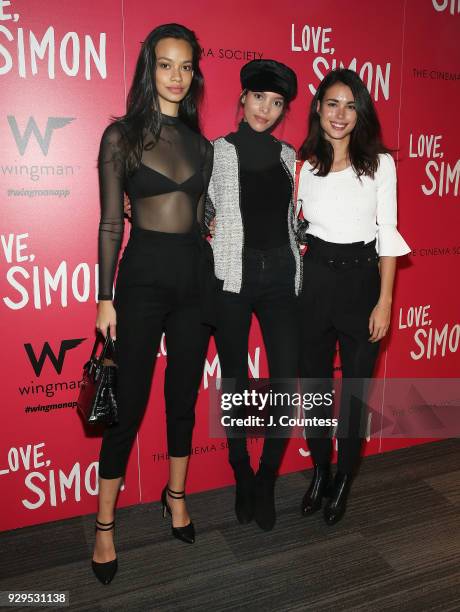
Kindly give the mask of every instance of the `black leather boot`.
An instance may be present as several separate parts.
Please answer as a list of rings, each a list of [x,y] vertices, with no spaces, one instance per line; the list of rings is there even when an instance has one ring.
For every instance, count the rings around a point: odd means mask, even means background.
[[[240,524],[246,524],[252,521],[254,514],[254,496],[255,476],[251,466],[249,460],[244,460],[232,465],[234,472],[236,484],[235,499],[235,512],[237,519]]]
[[[258,471],[255,477],[255,494],[254,517],[257,524],[263,531],[269,531],[273,529],[276,521],[276,515],[274,495],[275,482],[277,477],[276,470],[265,464],[261,463]]]
[[[352,474],[342,474],[338,471],[335,478],[331,495],[324,509],[324,519],[327,525],[333,525],[343,518],[346,508],[347,501],[352,481]]]
[[[330,485],[330,464],[324,464],[322,465],[315,465],[314,470],[313,477],[309,487],[303,498],[301,506],[301,513],[305,516],[315,513],[322,507],[322,499],[330,493],[329,489]]]

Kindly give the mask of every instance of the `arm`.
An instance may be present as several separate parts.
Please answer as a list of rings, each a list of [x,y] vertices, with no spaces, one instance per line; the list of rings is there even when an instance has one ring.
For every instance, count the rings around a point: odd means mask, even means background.
[[[208,195],[206,196],[205,211],[205,218],[204,222],[207,229],[212,238],[214,237],[216,224],[215,219],[216,212],[212,197],[213,193],[212,177],[210,183],[208,190]]]
[[[299,249],[301,250],[307,245],[307,237],[309,222],[304,218],[302,209],[303,201],[299,196],[299,190],[300,176],[304,161],[302,160],[295,160],[295,184],[294,193],[295,215],[295,231]]]
[[[370,336],[369,341],[376,342],[382,339],[386,334],[390,325],[392,301],[393,288],[396,270],[396,257],[390,256],[382,256],[380,259],[380,274],[381,278],[380,295],[379,299],[370,316],[369,321],[369,330]]]
[[[376,342],[382,339],[386,334],[390,325],[393,289],[396,270],[396,258],[411,251],[397,229],[396,167],[391,155],[381,155],[379,168],[376,174],[377,202],[378,248],[380,259],[380,273],[381,277],[380,296],[378,301],[370,316],[369,322],[370,342]]]
[[[212,146],[208,141],[204,140],[204,150],[202,166],[202,173],[204,189],[199,201],[197,211],[197,221],[204,237],[208,234],[209,223],[215,215],[215,211],[212,202],[210,193],[212,188],[211,181],[214,151]]]
[[[99,283],[98,306],[96,326],[105,336],[109,327],[111,336],[115,339],[116,335],[116,314],[112,302],[112,289],[116,266],[124,229],[123,211],[124,191],[123,187],[124,169],[124,159],[122,143],[122,136],[119,129],[116,125],[111,125],[105,131],[101,141],[98,163],[100,192],[101,212],[98,247],[99,259]]]

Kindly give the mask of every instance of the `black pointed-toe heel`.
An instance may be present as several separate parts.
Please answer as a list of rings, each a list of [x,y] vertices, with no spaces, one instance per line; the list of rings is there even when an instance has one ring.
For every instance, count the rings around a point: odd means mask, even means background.
[[[324,465],[315,465],[313,477],[309,487],[303,498],[301,506],[301,512],[303,516],[306,516],[314,513],[321,509],[323,497],[327,497],[330,493],[330,464],[326,464]]]
[[[172,513],[167,500],[167,494],[173,499],[185,499],[185,491],[177,492],[172,490],[167,486],[163,489],[161,497],[163,514],[163,518],[165,518],[167,512],[171,517],[171,522],[172,536],[186,543],[193,544],[195,541],[195,531],[193,523],[191,522],[187,525],[183,527],[174,527],[172,524]]]
[[[92,568],[94,573],[98,579],[101,583],[106,585],[110,583],[114,577],[117,571],[118,567],[118,561],[116,557],[114,560],[107,562],[103,563],[99,563],[92,560]],[[108,531],[113,530],[115,525],[115,520],[110,523],[102,523],[96,519],[95,531]]]
[[[352,482],[352,474],[342,474],[338,472],[335,478],[332,493],[324,509],[324,519],[326,523],[331,526],[335,524],[343,518],[346,510],[346,506]]]

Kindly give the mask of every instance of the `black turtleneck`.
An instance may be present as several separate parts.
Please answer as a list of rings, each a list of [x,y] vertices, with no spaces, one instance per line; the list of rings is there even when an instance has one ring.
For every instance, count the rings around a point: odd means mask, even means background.
[[[267,250],[285,245],[289,243],[288,224],[288,209],[291,198],[291,182],[281,162],[281,143],[268,132],[258,132],[252,129],[247,122],[241,122],[237,132],[228,135],[227,140],[235,145],[239,157],[240,175],[240,202],[244,231],[244,242],[246,247],[262,250]]]

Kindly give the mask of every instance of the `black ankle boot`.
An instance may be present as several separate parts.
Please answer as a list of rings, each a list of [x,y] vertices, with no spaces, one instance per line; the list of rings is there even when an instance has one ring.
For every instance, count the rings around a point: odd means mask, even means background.
[[[341,520],[345,513],[347,501],[352,481],[352,474],[342,474],[338,471],[335,478],[331,495],[324,509],[324,519],[327,525],[332,525]]]
[[[263,531],[269,531],[273,529],[276,521],[276,512],[275,507],[274,492],[276,477],[276,470],[262,463],[261,463],[258,471],[255,477],[255,494],[254,517],[257,524]]]
[[[330,464],[324,464],[322,465],[315,465],[314,470],[313,477],[309,487],[303,498],[301,506],[301,513],[305,516],[316,512],[322,507],[322,499],[328,495],[330,483]]]
[[[254,514],[254,486],[255,476],[251,466],[249,460],[242,460],[244,461],[232,464],[236,482],[235,497],[235,512],[237,519],[240,524],[246,524],[252,521]]]

